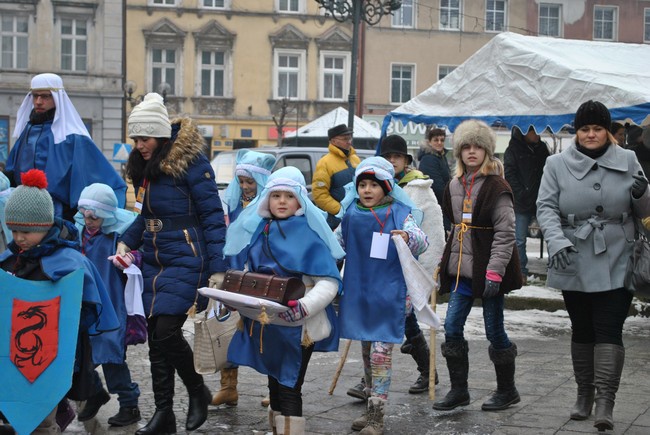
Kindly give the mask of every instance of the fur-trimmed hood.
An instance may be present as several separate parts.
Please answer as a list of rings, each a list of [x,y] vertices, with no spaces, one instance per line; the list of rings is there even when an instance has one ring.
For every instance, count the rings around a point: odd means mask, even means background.
[[[161,171],[166,174],[177,178],[185,175],[188,167],[198,156],[204,153],[206,146],[204,138],[201,135],[197,127],[191,118],[184,116],[172,120],[172,139],[177,130],[177,133],[169,153],[160,164]]]

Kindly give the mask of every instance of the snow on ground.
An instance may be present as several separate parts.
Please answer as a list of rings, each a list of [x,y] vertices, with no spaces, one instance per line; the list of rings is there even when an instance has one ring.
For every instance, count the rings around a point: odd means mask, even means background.
[[[570,333],[570,320],[566,310],[561,310],[550,312],[534,309],[527,310],[505,310],[504,317],[506,330],[510,338],[530,338],[551,340],[559,335]],[[465,325],[465,333],[467,337],[485,337],[482,307],[473,307]],[[650,317],[632,316],[627,318],[624,327],[624,334],[650,337]],[[562,299],[561,292],[542,287],[526,286],[512,293],[520,297],[538,297],[546,299]],[[437,312],[443,323],[446,313],[447,303],[437,304]],[[633,303],[639,308],[643,303],[634,299]],[[427,325],[419,324],[424,329],[428,329]]]

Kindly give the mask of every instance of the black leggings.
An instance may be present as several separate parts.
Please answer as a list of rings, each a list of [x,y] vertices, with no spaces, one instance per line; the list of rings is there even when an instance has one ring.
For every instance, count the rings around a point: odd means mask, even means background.
[[[302,417],[302,399],[301,388],[303,384],[308,364],[314,349],[314,345],[306,347],[302,347],[302,361],[296,385],[292,388],[280,384],[277,379],[273,378],[272,376],[268,376],[268,384],[270,400],[270,406],[273,411],[280,411],[283,416],[291,416]]]
[[[624,289],[623,288],[608,291],[592,293],[588,293],[576,291],[562,291],[565,304],[571,320],[572,328],[572,341],[578,343],[605,343],[623,346],[622,335],[623,325],[628,314],[632,299],[632,293]]]

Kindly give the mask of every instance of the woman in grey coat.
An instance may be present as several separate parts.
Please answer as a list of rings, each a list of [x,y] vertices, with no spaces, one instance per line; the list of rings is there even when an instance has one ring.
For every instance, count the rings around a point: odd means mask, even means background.
[[[634,238],[634,218],[650,215],[650,191],[635,154],[617,145],[609,130],[611,119],[609,111],[602,103],[590,100],[581,105],[575,116],[576,140],[568,149],[547,159],[537,201],[537,218],[548,245],[549,260],[548,286],[561,289],[572,326],[571,352],[576,382],[578,386],[577,401],[571,413],[571,419],[584,420],[589,416],[595,399],[595,426],[600,430],[613,429],[612,412],[624,362],[622,330],[633,296],[623,285],[627,262],[632,250]]]

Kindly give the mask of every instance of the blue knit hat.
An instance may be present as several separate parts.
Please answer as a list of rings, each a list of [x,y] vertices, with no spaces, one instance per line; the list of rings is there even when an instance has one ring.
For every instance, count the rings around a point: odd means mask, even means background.
[[[44,172],[36,169],[33,169],[21,174],[21,185],[16,188],[7,201],[5,207],[5,218],[7,227],[12,231],[31,232],[48,232],[54,221],[54,209],[52,199],[50,195],[46,189],[47,185],[47,179]]]

